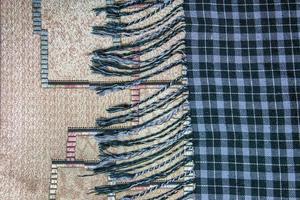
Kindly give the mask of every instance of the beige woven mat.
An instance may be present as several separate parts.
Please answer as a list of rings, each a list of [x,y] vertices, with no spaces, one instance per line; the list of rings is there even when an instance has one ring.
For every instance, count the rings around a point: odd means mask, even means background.
[[[118,92],[104,97],[97,96],[94,91],[83,89],[42,88],[40,77],[40,43],[39,36],[32,33],[32,0],[1,0],[1,95],[0,176],[0,199],[15,200],[19,199],[26,200],[39,200],[48,199],[49,191],[49,183],[51,168],[51,158],[66,158],[67,127],[91,127],[95,125],[95,119],[100,116],[109,116],[105,111],[107,106],[130,101],[130,90]],[[48,0],[43,2],[43,27],[49,30],[49,79],[54,80],[99,80],[99,76],[92,75],[88,67],[89,59],[86,54],[91,50],[106,44],[109,40],[94,37],[89,34],[90,30],[89,26],[99,20],[99,24],[104,20],[101,16],[96,19],[90,11],[92,7],[103,3],[103,1],[89,0],[67,0],[63,1],[55,0]],[[78,196],[80,200],[93,197],[83,197],[86,193],[86,188],[95,185],[95,178],[86,179],[83,185],[76,176],[82,169],[65,169],[60,169],[58,195],[59,199],[73,199]],[[95,159],[95,145],[86,139],[78,141],[78,158]],[[176,76],[181,73],[181,69],[177,69],[154,78],[158,80],[169,80],[170,76]],[[76,189],[66,191],[68,187],[73,187],[75,183]]]
[[[32,5],[30,0],[3,0],[1,3],[1,134],[0,157],[1,161],[0,174],[0,199],[11,200],[23,199],[28,200],[41,200],[48,199],[51,162],[51,158],[64,158],[67,135],[67,128],[74,126],[94,126],[95,119],[100,116],[106,116],[105,108],[109,105],[129,101],[130,95],[129,91],[120,92],[104,97],[97,96],[94,91],[86,89],[45,89],[41,88],[39,57],[39,36],[32,34],[32,17],[31,15]]]

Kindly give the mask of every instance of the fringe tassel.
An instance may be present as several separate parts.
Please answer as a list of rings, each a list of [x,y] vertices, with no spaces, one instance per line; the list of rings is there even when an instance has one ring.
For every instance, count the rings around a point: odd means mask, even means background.
[[[193,171],[190,171],[183,173],[178,176],[175,177],[167,181],[161,183],[147,190],[137,194],[133,195],[124,196],[121,200],[133,200],[137,198],[142,197],[149,193],[154,191],[164,186],[169,184],[170,183],[175,182],[193,173]],[[187,184],[189,184],[193,182],[194,180],[192,179],[190,179],[184,182],[187,182],[183,184],[182,183],[183,187]],[[148,199],[149,200],[153,198]]]
[[[179,29],[177,29],[176,26],[174,32],[171,31],[167,33],[169,34],[163,36],[157,40],[155,40],[149,44],[147,44],[145,45],[150,45],[146,48],[141,50],[138,49],[142,48],[142,46],[132,47],[134,48],[128,47],[129,48],[125,47],[123,49],[123,46],[119,47],[112,47],[108,49],[104,50],[95,50],[93,54],[106,55],[114,56],[118,57],[123,58],[133,59],[139,56],[141,56],[154,50],[165,44],[165,43],[170,41],[174,39],[180,32],[182,30],[184,30],[184,26]],[[184,39],[182,39],[177,42],[180,42]]]
[[[172,157],[170,159],[166,160],[159,164],[155,166],[145,169],[141,170],[143,171],[129,173],[127,172],[123,172],[113,173],[110,177],[116,180],[117,181],[125,181],[138,178],[139,176],[144,175],[160,168],[162,168],[167,165],[173,162],[177,159],[183,156],[185,152],[184,150],[176,154]]]
[[[105,76],[132,76],[138,74],[139,74],[153,70],[159,68],[162,63],[169,59],[177,54],[182,55],[183,53],[183,51],[181,50],[177,50],[167,55],[162,54],[164,55],[160,56],[162,57],[156,58],[158,60],[150,61],[153,63],[148,63],[147,65],[139,67],[137,67],[138,65],[132,68],[128,67],[129,68],[125,70],[127,71],[117,71],[106,68],[105,66],[100,64],[97,66],[91,66],[91,70],[95,73],[97,73],[101,74]],[[122,66],[118,65],[120,66],[113,66],[116,67],[124,67],[124,65]],[[103,60],[99,62],[104,62]]]
[[[188,134],[189,135],[185,135],[181,136],[178,140],[173,139],[173,141],[168,143],[169,144],[165,144],[163,148],[159,148],[155,149],[157,150],[146,156],[140,157],[140,159],[138,160],[129,161],[123,157],[121,159],[120,157],[116,159],[112,158],[103,159],[96,165],[90,168],[91,169],[93,170],[95,174],[99,173],[108,172],[112,174],[123,168],[119,168],[121,167],[128,166],[129,164],[134,165],[140,164],[160,154],[170,150],[172,147],[177,145],[183,142],[189,141],[190,138],[191,140],[191,134]],[[117,163],[122,161],[126,161],[125,162],[121,162],[118,166]],[[131,158],[133,157],[131,156],[127,156]],[[117,171],[113,171],[114,168]],[[188,133],[186,131],[185,134],[187,134]],[[139,151],[137,154],[140,153]]]
[[[162,194],[152,198],[148,198],[144,200],[166,200],[173,195],[177,193],[181,190],[188,184],[190,184],[194,182],[194,180],[192,179],[188,179],[190,180],[184,181],[184,182],[179,184],[174,188]],[[158,189],[162,188],[165,184],[166,183],[171,183],[168,181],[163,183],[162,183],[147,190],[148,193],[152,192],[153,192]],[[135,195],[137,196],[131,197],[127,196],[122,198],[121,200],[133,200],[140,197],[145,196],[147,193],[143,192],[138,194],[140,195],[139,196]],[[171,180],[173,181],[178,178],[175,178]],[[180,178],[183,178],[181,175]]]
[[[184,110],[188,105],[187,106],[188,103],[186,99],[184,99],[176,105],[174,107],[170,108],[157,116],[154,117],[147,121],[133,127],[129,129],[117,130],[103,130],[98,132],[95,136],[96,140],[99,141],[110,141],[136,134],[142,130],[146,128],[162,124],[169,120],[174,116],[180,111]]]
[[[92,59],[92,64],[91,68],[92,72],[104,75],[105,76],[130,76],[143,73],[146,72],[151,71],[160,67],[160,65],[164,63],[165,61],[178,54],[179,55],[184,55],[184,51],[180,48],[184,43],[184,41],[178,41],[178,43],[177,44],[172,46],[169,50],[165,51],[159,56],[143,62],[132,61],[127,59],[128,62],[124,62],[123,64],[119,64],[123,62],[119,61],[115,61],[113,60],[117,58],[113,58],[109,59],[110,58],[94,57]],[[112,70],[113,68],[118,69],[118,70]],[[129,64],[126,63],[131,63]]]
[[[151,11],[146,15],[142,17],[137,19],[130,22],[116,22],[112,21],[107,23],[106,26],[107,27],[114,27],[116,29],[124,29],[126,27],[143,22],[144,21],[155,14],[160,11],[166,7],[171,4],[171,0],[168,1],[161,4],[157,7],[154,7],[155,9]],[[113,10],[111,9],[110,9],[111,11]]]
[[[158,156],[157,152],[151,155],[151,156],[156,155],[156,157],[152,157],[152,159],[148,160],[143,160],[143,162],[137,164],[132,166],[127,166],[125,169],[123,165],[119,168],[112,170],[112,173],[128,173],[147,167],[155,162],[161,162],[165,158],[169,156],[173,156],[178,153],[183,151],[187,151],[191,149],[191,147],[185,147],[186,143],[191,140],[190,138],[188,139],[184,141],[184,140],[171,148],[168,148],[167,151],[161,152]],[[142,157],[142,159],[145,159],[147,157]]]
[[[117,140],[105,142],[101,141],[98,143],[103,150],[104,150],[110,147],[120,147],[118,146],[129,147],[135,145],[139,145],[144,144],[148,142],[152,142],[153,140],[158,139],[170,134],[174,131],[184,123],[188,116],[188,113],[183,114],[181,117],[171,124],[167,126],[163,129],[153,133],[136,139],[124,140]]]
[[[145,4],[140,8],[138,8],[132,11],[120,11],[124,8],[121,8],[117,6],[110,6],[98,8],[94,8],[93,11],[95,12],[96,16],[100,15],[102,13],[106,13],[107,17],[110,18],[114,18],[112,19],[119,17],[126,16],[142,12],[154,6],[160,5],[162,3],[158,3],[154,2],[153,3]]]
[[[105,50],[101,50],[105,52],[108,51],[117,50],[121,50],[125,48],[135,48],[140,47],[151,44],[154,41],[161,38],[161,40],[162,38],[165,42],[167,39],[174,31],[178,33],[185,30],[185,24],[181,22],[183,21],[178,20],[174,20],[173,22],[163,27],[159,30],[154,32],[148,33],[143,35],[142,37],[135,41],[133,41],[127,44],[117,44],[114,46]]]
[[[185,105],[181,105],[172,110],[168,110],[168,111],[158,116],[147,121],[140,125],[135,126],[130,129],[126,129],[112,130],[109,131],[103,130],[95,135],[97,141],[99,142],[102,140],[106,142],[108,141],[117,140],[118,138],[122,138],[128,136],[136,134],[142,130],[149,127],[163,124],[169,120],[179,112],[179,111],[184,110]]]
[[[121,200],[132,200],[136,199],[140,197],[144,197],[147,194],[161,188],[166,185],[179,179],[184,177],[185,173],[184,175],[182,174],[168,181],[166,181],[148,189],[146,191],[139,193],[135,195],[122,197]],[[168,191],[167,191],[162,194],[152,198],[143,199],[146,200],[165,200],[177,193],[187,185],[193,183],[194,181],[193,179],[189,179],[189,180],[183,182],[179,184],[174,188]]]
[[[180,97],[183,93],[187,91],[187,87],[185,86],[178,89],[178,90],[166,95],[165,97],[158,99],[158,101],[154,102],[151,104],[147,105],[143,108],[141,108],[135,111],[121,115],[109,118],[100,118],[96,120],[97,125],[103,127],[121,123],[123,123],[134,120],[135,118],[139,118],[145,116],[145,115],[155,111],[156,110],[161,108],[168,104],[172,103],[176,98]]]
[[[171,46],[168,50],[163,51],[159,56],[143,61],[135,61],[134,58],[123,58],[118,56],[95,54],[93,55],[91,60],[95,67],[98,65],[104,69],[108,67],[116,69],[125,70],[138,70],[149,69],[152,65],[152,67],[156,67],[160,64],[165,60],[166,60],[177,53],[178,53],[182,52],[181,48],[184,43],[183,39],[179,41],[175,44]]]
[[[183,76],[180,76],[175,79],[171,81],[166,85],[162,87],[159,91],[156,92],[152,95],[148,97],[143,100],[142,99],[139,103],[125,104],[121,104],[113,106],[107,109],[107,112],[112,113],[123,111],[125,111],[129,109],[134,108],[149,101],[153,99],[171,87],[176,84],[180,82],[183,78]]]
[[[143,35],[147,34],[156,30],[157,30],[157,27],[165,26],[168,25],[173,17],[180,12],[183,11],[182,7],[178,6],[174,8],[173,9],[174,12],[169,14],[163,18],[156,21],[156,23],[146,25],[142,27],[124,27],[126,28],[120,27],[115,27],[111,24],[109,22],[108,26],[103,27],[97,26],[92,27],[92,33],[97,34],[95,35],[110,36],[115,37],[118,35],[120,35],[124,37],[129,37]],[[177,16],[176,19],[178,21],[184,22],[184,18],[181,16]]]
[[[137,47],[132,47],[114,46],[107,49],[102,49],[94,50],[92,54],[96,53],[102,55],[108,55],[117,56],[125,58],[131,58],[145,54],[162,45],[168,42],[179,33],[185,29],[183,27],[179,28],[175,27],[173,31],[170,31],[165,35],[156,39],[149,43],[145,44],[146,46],[147,44],[147,48],[140,50],[142,47],[142,45],[136,46]],[[178,24],[183,22],[185,18],[179,17],[174,20],[174,23]]]
[[[138,156],[141,156],[148,153],[156,152],[162,149],[166,149],[173,145],[173,144],[186,138],[185,136],[191,133],[191,127],[184,127],[184,128],[176,133],[177,134],[167,139],[169,140],[162,142],[161,142],[157,144],[137,150],[129,152],[114,154],[110,152],[107,153],[107,151],[101,153],[101,163],[97,164],[100,168],[104,160],[110,162],[126,160],[131,159]]]
[[[184,60],[179,60],[175,62],[165,66],[158,70],[150,74],[143,76],[142,77],[132,81],[128,81],[121,83],[116,83],[111,85],[101,86],[97,86],[93,89],[95,90],[97,94],[101,95],[105,95],[110,93],[113,92],[131,88],[132,87],[142,84],[150,78],[154,76],[162,73],[175,67],[182,65],[183,65],[187,62]]]
[[[146,199],[149,200],[166,200],[173,195],[177,193],[187,185],[192,183],[195,181],[192,179],[188,179],[190,180],[185,181],[182,183],[181,183],[174,188],[172,190],[168,191],[167,192],[153,198]],[[152,191],[153,193],[153,190]]]
[[[117,169],[112,171],[111,174],[127,173],[131,173],[134,171],[139,170],[146,167],[145,172],[146,173],[153,170],[150,169],[152,169],[151,167],[149,168],[148,166],[154,163],[155,162],[160,162],[166,158],[166,156],[173,156],[179,154],[180,154],[185,151],[189,149],[188,148],[184,148],[184,145],[186,145],[186,143],[182,143],[182,144],[177,147],[177,148],[170,150],[166,153],[162,155],[163,154],[161,154],[154,159],[149,160],[140,164],[129,167],[128,167],[125,169]],[[182,150],[183,149],[185,149],[186,150]],[[143,169],[142,173],[144,171]]]
[[[153,3],[151,1],[143,0],[130,0],[132,1],[122,2],[115,2],[115,5],[119,7],[120,9],[125,8],[129,8],[127,7],[133,6],[139,4],[149,4]],[[163,2],[163,0],[155,0],[158,2]]]
[[[93,56],[92,61],[93,65],[91,66],[91,70],[95,73],[99,73],[106,76],[131,76],[136,74],[140,74],[157,68],[164,62],[169,59],[173,56],[177,54],[183,54],[183,50],[179,49],[184,43],[184,41],[181,41],[174,45],[169,49],[168,50],[163,52],[160,56],[153,58],[147,61],[141,61],[143,62],[126,59],[119,58],[111,56]],[[116,71],[108,68],[110,68],[122,70],[126,70],[124,71]]]
[[[110,174],[119,172],[123,171],[124,173],[125,171],[130,172],[130,171],[142,168],[150,164],[151,163],[162,160],[165,156],[169,156],[172,155],[181,149],[185,147],[186,143],[187,142],[191,139],[187,139],[184,144],[181,140],[181,143],[179,142],[171,148],[165,150],[161,150],[157,152],[146,157],[141,157],[137,159],[132,161],[128,161],[119,163],[115,163],[109,166],[105,167],[100,167],[102,168],[95,166],[89,168],[89,169],[94,171],[94,174],[103,173],[110,173]],[[178,147],[175,146],[179,145],[178,146]]]
[[[163,18],[159,19],[159,20],[152,24],[148,24],[148,25],[142,27],[132,28],[115,26],[116,24],[115,22],[106,24],[106,26],[93,26],[92,29],[92,33],[97,35],[106,36],[108,35],[111,36],[121,35],[126,37],[135,36],[147,33],[148,32],[153,31],[159,27],[165,25],[173,17],[181,11],[183,11],[183,9],[181,5],[179,5],[171,9],[173,10]],[[183,22],[184,18],[180,16],[176,19]]]
[[[151,2],[143,0],[133,0],[135,1],[119,2],[113,2],[113,4],[106,5],[106,7],[101,7],[93,9],[93,11],[100,14],[101,12],[105,12],[108,9],[113,9],[117,11],[122,9],[126,9],[132,6],[140,4],[146,5],[153,4],[153,2]],[[160,3],[163,1],[158,0],[155,2]]]
[[[111,185],[103,186],[99,186],[94,188],[94,192],[99,195],[102,194],[106,194],[120,192],[130,189],[137,186],[150,183],[154,180],[159,179],[166,177],[171,174],[175,172],[182,167],[191,161],[191,159],[189,156],[181,161],[169,167],[165,170],[156,174],[150,176],[146,178],[136,181],[126,183],[122,184]]]

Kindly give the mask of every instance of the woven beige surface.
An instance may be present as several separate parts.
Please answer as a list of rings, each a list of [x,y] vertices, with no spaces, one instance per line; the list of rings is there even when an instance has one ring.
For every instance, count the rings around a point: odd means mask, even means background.
[[[77,89],[41,88],[40,71],[40,43],[39,36],[32,34],[32,9],[31,0],[1,0],[1,132],[0,139],[1,143],[0,150],[0,199],[9,200],[41,200],[48,199],[51,159],[57,158],[64,159],[66,155],[67,127],[93,127],[97,117],[110,115],[104,111],[108,106],[130,101],[130,90],[119,92],[102,97],[97,96],[94,91],[86,89]],[[53,0],[43,2],[44,10],[43,28],[49,28],[49,77],[53,80],[99,80],[99,76],[92,75],[88,67],[89,60],[86,54],[91,50],[110,41],[106,39],[93,38],[89,33],[89,27],[94,21],[90,8],[104,1],[70,0],[63,1]],[[85,199],[86,189],[99,184],[95,184],[95,178],[86,179],[83,185],[76,176],[84,169],[60,169],[58,199],[72,199],[78,195],[79,199]],[[77,149],[78,150],[77,159],[95,159],[95,144],[89,139],[79,137]],[[152,78],[155,80],[172,79],[182,72],[180,67],[170,72],[166,72],[162,75]],[[73,192],[66,189],[77,183],[82,184]],[[69,30],[68,27],[78,27],[82,22],[82,27]],[[67,7],[73,3],[75,7]],[[90,6],[82,8],[82,4]],[[87,20],[84,16],[89,12]],[[102,20],[101,15],[98,20]]]
[[[68,127],[87,126],[94,126],[96,118],[100,116],[107,116],[105,109],[108,105],[112,105],[118,103],[128,102],[130,97],[130,91],[124,91],[103,97],[97,96],[94,91],[86,89],[56,89],[52,88],[46,89],[41,88],[39,57],[39,37],[32,34],[31,0],[3,0],[1,3],[1,135],[0,139],[1,143],[0,148],[0,199],[7,200],[15,200],[19,199],[26,200],[41,200],[48,199],[51,158],[64,158],[66,145]]]

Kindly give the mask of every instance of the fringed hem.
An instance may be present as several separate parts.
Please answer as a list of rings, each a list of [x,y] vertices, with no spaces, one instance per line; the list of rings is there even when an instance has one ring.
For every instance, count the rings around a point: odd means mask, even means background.
[[[136,199],[159,200],[171,198],[186,186],[194,183],[193,169],[181,170],[194,161],[191,149],[188,145],[192,138],[192,132],[187,99],[188,89],[184,82],[185,76],[181,75],[165,85],[151,95],[136,103],[114,105],[106,110],[110,113],[115,113],[115,116],[106,118],[97,118],[96,123],[100,128],[132,121],[137,118],[146,118],[147,120],[130,128],[99,131],[95,136],[100,152],[100,162],[90,167],[94,174],[105,173],[117,183],[112,185],[98,186],[93,189],[94,194],[107,194],[127,191],[134,187],[146,184],[150,184],[154,181],[162,178],[166,180],[137,194],[121,196],[122,200]],[[175,5],[175,0],[155,1],[134,0],[121,3],[109,1],[106,7],[92,9],[97,15],[105,11],[108,18],[113,18],[118,20],[110,21],[103,27],[93,26],[92,33],[96,35],[113,37],[114,45],[107,49],[94,50],[91,55],[91,72],[107,76],[122,77],[139,75],[134,81],[118,82],[109,85],[93,87],[97,94],[101,95],[138,86],[153,77],[176,67],[186,67],[186,57],[184,52],[185,44],[184,39],[180,39],[168,49],[153,58],[142,60],[138,57],[163,47],[167,43],[175,39],[178,34],[185,32],[184,16],[179,15],[183,10],[182,3]],[[175,181],[181,181],[176,186],[162,194],[149,197],[145,196]],[[169,10],[165,17],[159,19],[154,23],[143,24],[150,18],[168,8]],[[146,13],[140,18],[123,22],[121,17],[131,17],[136,14]],[[129,43],[121,43],[121,37],[138,37]],[[142,134],[143,130],[147,130],[161,125],[165,125],[161,129]],[[190,198],[191,192],[183,195],[180,199]],[[172,90],[170,88],[175,85],[182,85]]]

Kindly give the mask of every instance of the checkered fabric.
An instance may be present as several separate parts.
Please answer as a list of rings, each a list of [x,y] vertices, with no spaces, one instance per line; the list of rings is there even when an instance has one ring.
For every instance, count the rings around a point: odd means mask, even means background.
[[[299,46],[300,28],[300,1],[246,0],[225,1],[221,0],[185,0],[185,12],[187,24],[187,50],[191,113],[195,140],[195,168],[197,181],[196,194],[196,199],[300,199],[300,118],[299,114],[300,104],[300,50]]]

